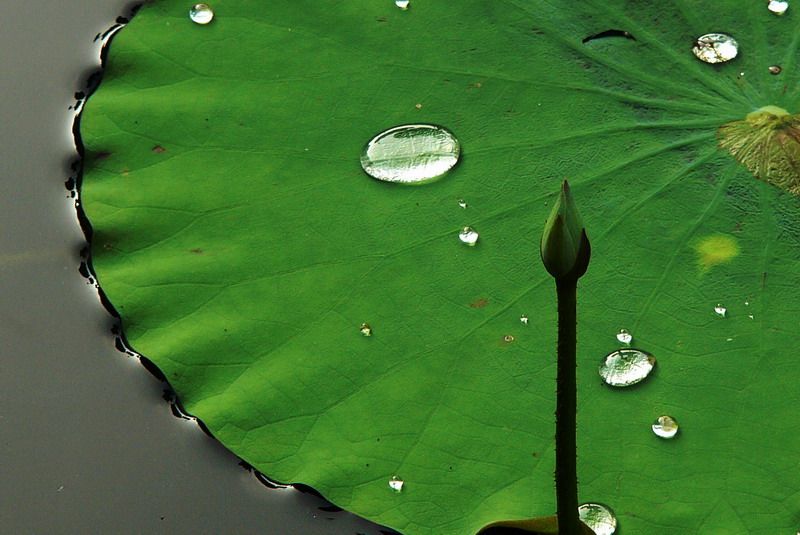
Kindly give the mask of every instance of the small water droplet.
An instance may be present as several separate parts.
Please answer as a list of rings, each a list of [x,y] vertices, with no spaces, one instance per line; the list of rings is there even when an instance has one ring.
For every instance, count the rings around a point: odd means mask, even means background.
[[[729,342],[733,341],[733,338],[727,338],[726,341]]]
[[[749,306],[750,305],[749,301],[745,301],[744,304],[745,306]]]
[[[782,69],[783,68],[779,65],[773,65],[769,67],[769,70],[770,74],[776,75],[781,73]]]
[[[609,354],[605,358],[599,369],[599,373],[606,383],[612,386],[623,387],[635,384],[646,378],[652,370],[655,364],[656,360],[654,356],[646,352],[636,349],[620,349]]]
[[[361,323],[359,326],[359,330],[363,336],[371,336],[373,331],[371,327],[368,323]]]
[[[579,506],[579,519],[592,529],[596,535],[612,535],[616,532],[617,524],[616,518],[612,510],[607,506],[597,503],[586,503]]]
[[[676,420],[670,416],[666,415],[662,415],[657,418],[656,422],[652,425],[652,429],[655,434],[661,438],[670,439],[674,437],[678,432],[679,426]]]
[[[459,207],[463,208],[467,208],[468,206],[467,201],[466,203],[463,199],[459,198],[458,201],[458,203]]]
[[[189,12],[190,17],[193,22],[204,25],[210,23],[214,17],[214,12],[208,4],[202,3],[198,3],[191,8]]]
[[[783,15],[788,9],[789,5],[789,1],[774,0],[770,0],[768,5],[768,9],[772,12],[778,15]]]
[[[459,239],[465,244],[469,246],[473,246],[477,243],[479,236],[477,232],[472,226],[463,227],[459,234]]]
[[[515,337],[514,336],[509,334],[510,335],[506,335],[503,337],[503,341],[507,343],[513,342],[515,339]]]
[[[393,476],[388,483],[389,487],[396,492],[401,492],[404,485],[404,481],[397,476]]]
[[[529,323],[529,317],[528,317],[525,315],[524,315],[520,317],[520,322],[526,325]]]
[[[409,9],[410,0],[396,0],[395,2],[396,6],[403,10],[405,10]]]
[[[626,329],[620,329],[619,333],[616,336],[619,342],[628,345],[631,343],[633,338],[630,332]]]
[[[394,127],[378,134],[367,143],[361,155],[361,164],[366,173],[375,178],[383,181],[407,184],[418,184],[430,181],[443,175],[457,163],[460,153],[460,144],[451,131],[442,127],[428,124],[412,124]]]
[[[727,313],[727,309],[721,304],[717,304],[714,308],[715,313],[723,317],[725,317]]]
[[[720,63],[728,61],[736,57],[738,53],[738,44],[735,39],[728,35],[719,33],[710,33],[697,38],[692,50],[697,58],[707,63]]]
[[[752,314],[748,314],[748,318],[750,319],[754,319],[754,315],[751,313]]]

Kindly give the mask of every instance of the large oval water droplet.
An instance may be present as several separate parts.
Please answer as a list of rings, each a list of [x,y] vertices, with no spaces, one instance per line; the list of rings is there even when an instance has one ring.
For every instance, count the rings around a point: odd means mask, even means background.
[[[399,8],[403,10],[407,10],[409,8],[410,0],[396,0],[395,3]]]
[[[720,63],[728,61],[736,57],[738,53],[738,44],[734,38],[728,35],[719,33],[710,33],[702,36],[697,39],[692,49],[697,58],[707,63]]]
[[[214,17],[214,13],[208,4],[202,3],[198,3],[191,8],[189,14],[192,21],[198,24],[202,24],[202,25],[210,23]]]
[[[623,387],[635,384],[646,378],[652,370],[656,361],[654,356],[646,352],[636,349],[621,349],[608,354],[599,368],[599,373],[606,383],[612,386]]]
[[[678,433],[679,426],[676,420],[670,416],[666,415],[661,415],[652,426],[653,433],[662,438],[669,439],[673,438]]]
[[[596,535],[612,535],[616,532],[617,522],[616,517],[611,509],[603,504],[595,503],[586,503],[579,506],[579,516],[582,521],[593,530]]]
[[[365,147],[361,157],[361,165],[370,176],[383,181],[407,184],[421,184],[432,180],[441,176],[453,167],[458,161],[460,153],[460,144],[451,131],[443,127],[426,124],[412,124],[394,127],[379,134],[369,141]]]

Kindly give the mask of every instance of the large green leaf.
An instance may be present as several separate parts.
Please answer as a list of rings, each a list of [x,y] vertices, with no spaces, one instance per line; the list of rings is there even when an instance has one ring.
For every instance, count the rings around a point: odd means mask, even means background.
[[[581,499],[610,504],[627,534],[714,535],[794,533],[800,524],[797,358],[798,350],[799,199],[756,177],[717,144],[716,129],[767,105],[799,111],[797,5],[780,18],[762,0],[642,0],[415,0],[403,11],[390,0],[217,0],[215,21],[204,26],[191,23],[186,2],[163,0],[148,3],[113,44],[102,86],[87,106],[81,130],[88,154],[81,198],[94,229],[93,262],[103,289],[121,315],[130,344],[163,369],[188,411],[200,417],[224,444],[272,478],[312,485],[337,504],[410,535],[465,535],[495,521],[553,514],[554,290],[536,251],[548,208],[563,178],[568,176],[592,241],[593,261],[579,288],[579,469]],[[441,180],[416,188],[367,178],[358,162],[364,142],[387,127],[419,122],[445,125],[462,143],[461,163]],[[596,366],[617,344],[618,329],[632,330],[635,345],[657,356],[657,369],[646,382],[626,390],[602,385]],[[693,57],[693,40],[709,31],[732,34],[741,48],[735,60],[711,66]],[[656,438],[649,426],[659,414],[672,414],[683,428],[672,442]],[[456,235],[465,224],[481,233],[476,247],[466,247]],[[398,494],[387,485],[394,474],[406,481]],[[359,334],[362,321],[373,326],[371,338]],[[728,307],[726,318],[713,313],[718,301]]]

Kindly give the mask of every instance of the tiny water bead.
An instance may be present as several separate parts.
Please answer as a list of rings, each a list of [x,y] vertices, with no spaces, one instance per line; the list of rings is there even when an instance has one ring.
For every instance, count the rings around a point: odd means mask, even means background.
[[[514,341],[515,339],[516,338],[512,335],[508,334],[503,337],[503,341],[507,343],[510,343]]]
[[[728,35],[719,33],[710,33],[697,38],[692,49],[696,57],[702,61],[712,64],[726,62],[736,57],[738,53],[738,44],[734,38]]]
[[[656,360],[654,356],[641,350],[635,349],[620,349],[607,355],[599,368],[599,372],[604,381],[611,386],[620,387],[630,386],[639,382],[646,378],[652,370],[655,364]]]
[[[467,202],[462,199],[458,199],[458,203],[459,207],[466,209],[468,206]]]
[[[204,25],[210,23],[214,17],[214,12],[208,4],[203,3],[199,3],[190,8],[189,14],[192,21],[198,24]]]
[[[628,345],[631,343],[633,338],[630,332],[626,329],[620,329],[619,333],[615,336],[620,343]]]
[[[396,6],[403,10],[405,10],[409,9],[410,0],[396,0],[395,2]]]
[[[404,485],[404,481],[397,476],[393,476],[388,483],[389,487],[396,492],[401,492]]]
[[[608,507],[602,504],[596,503],[586,503],[579,506],[579,516],[580,520],[593,530],[596,535],[612,535],[616,532],[617,524],[616,518],[612,510]]]
[[[666,439],[671,439],[676,435],[679,429],[679,426],[676,420],[670,416],[666,415],[663,415],[658,417],[652,427],[653,432],[659,437]]]
[[[525,315],[524,315],[520,317],[520,322],[526,325],[529,323],[529,317],[528,317]]]
[[[778,15],[783,15],[787,11],[789,6],[789,2],[784,0],[770,0],[768,4],[768,9],[772,12]]]
[[[781,73],[782,69],[782,67],[778,65],[773,65],[769,67],[769,70],[770,74],[776,75]]]
[[[359,326],[359,330],[363,336],[371,336],[373,331],[371,326],[367,323],[361,323]]]
[[[725,317],[727,313],[727,309],[721,304],[717,304],[714,308],[714,312],[720,316]]]
[[[470,226],[466,226],[461,229],[459,236],[460,241],[469,246],[473,246],[477,243],[479,236],[477,232],[474,228]]]
[[[432,180],[441,176],[453,167],[458,161],[460,153],[460,144],[452,132],[443,127],[427,124],[411,124],[390,128],[372,138],[364,147],[361,157],[361,166],[367,174],[379,180],[404,184],[421,184]]]

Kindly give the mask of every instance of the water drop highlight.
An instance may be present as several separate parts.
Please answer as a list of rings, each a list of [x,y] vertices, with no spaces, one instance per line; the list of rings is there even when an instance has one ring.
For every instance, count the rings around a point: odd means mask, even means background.
[[[515,339],[515,337],[514,336],[509,334],[504,336],[503,339],[504,342],[509,343],[513,342]]]
[[[403,10],[408,10],[409,8],[410,0],[396,0],[395,2],[396,6]]]
[[[458,161],[460,153],[460,144],[452,132],[442,127],[428,124],[411,124],[394,127],[378,134],[367,143],[361,155],[361,166],[367,174],[379,180],[404,184],[422,184],[440,177],[454,166]]]
[[[692,50],[696,57],[702,61],[713,64],[725,62],[730,60],[736,57],[738,53],[738,44],[734,38],[728,35],[719,33],[710,33],[697,38]]]
[[[526,325],[529,323],[529,317],[528,317],[524,315],[520,317],[520,322]]]
[[[371,327],[368,323],[361,323],[359,326],[359,330],[362,335],[365,336],[372,336],[373,331]]]
[[[781,73],[782,69],[782,67],[778,65],[773,65],[769,67],[769,70],[770,74],[777,75]]]
[[[619,333],[615,336],[620,343],[627,345],[631,343],[633,338],[630,332],[626,329],[620,329]]]
[[[720,316],[725,317],[727,313],[727,309],[721,304],[717,304],[714,308],[714,312]]]
[[[670,416],[666,415],[663,415],[658,417],[652,427],[653,432],[660,438],[669,439],[673,438],[678,432],[679,426],[676,420]]]
[[[768,5],[768,9],[772,12],[778,15],[783,15],[787,11],[789,6],[789,2],[787,1],[774,0],[770,0]]]
[[[604,381],[611,386],[620,387],[625,387],[638,383],[647,377],[654,367],[656,360],[654,356],[646,352],[636,349],[620,349],[607,355],[599,368],[599,372]]]
[[[390,488],[396,492],[401,492],[404,485],[404,481],[397,476],[393,476],[390,480],[388,484]]]
[[[586,503],[579,506],[579,519],[592,529],[596,535],[612,535],[616,532],[617,522],[616,518],[612,510],[607,506],[597,503]]]
[[[460,241],[469,246],[473,246],[477,243],[479,236],[477,232],[472,226],[467,226],[463,227],[459,234]]]
[[[462,199],[459,199],[458,202],[459,207],[466,209],[468,206],[467,202]]]
[[[210,23],[214,17],[214,12],[208,4],[200,3],[193,6],[189,11],[190,19],[195,23],[203,25]]]

